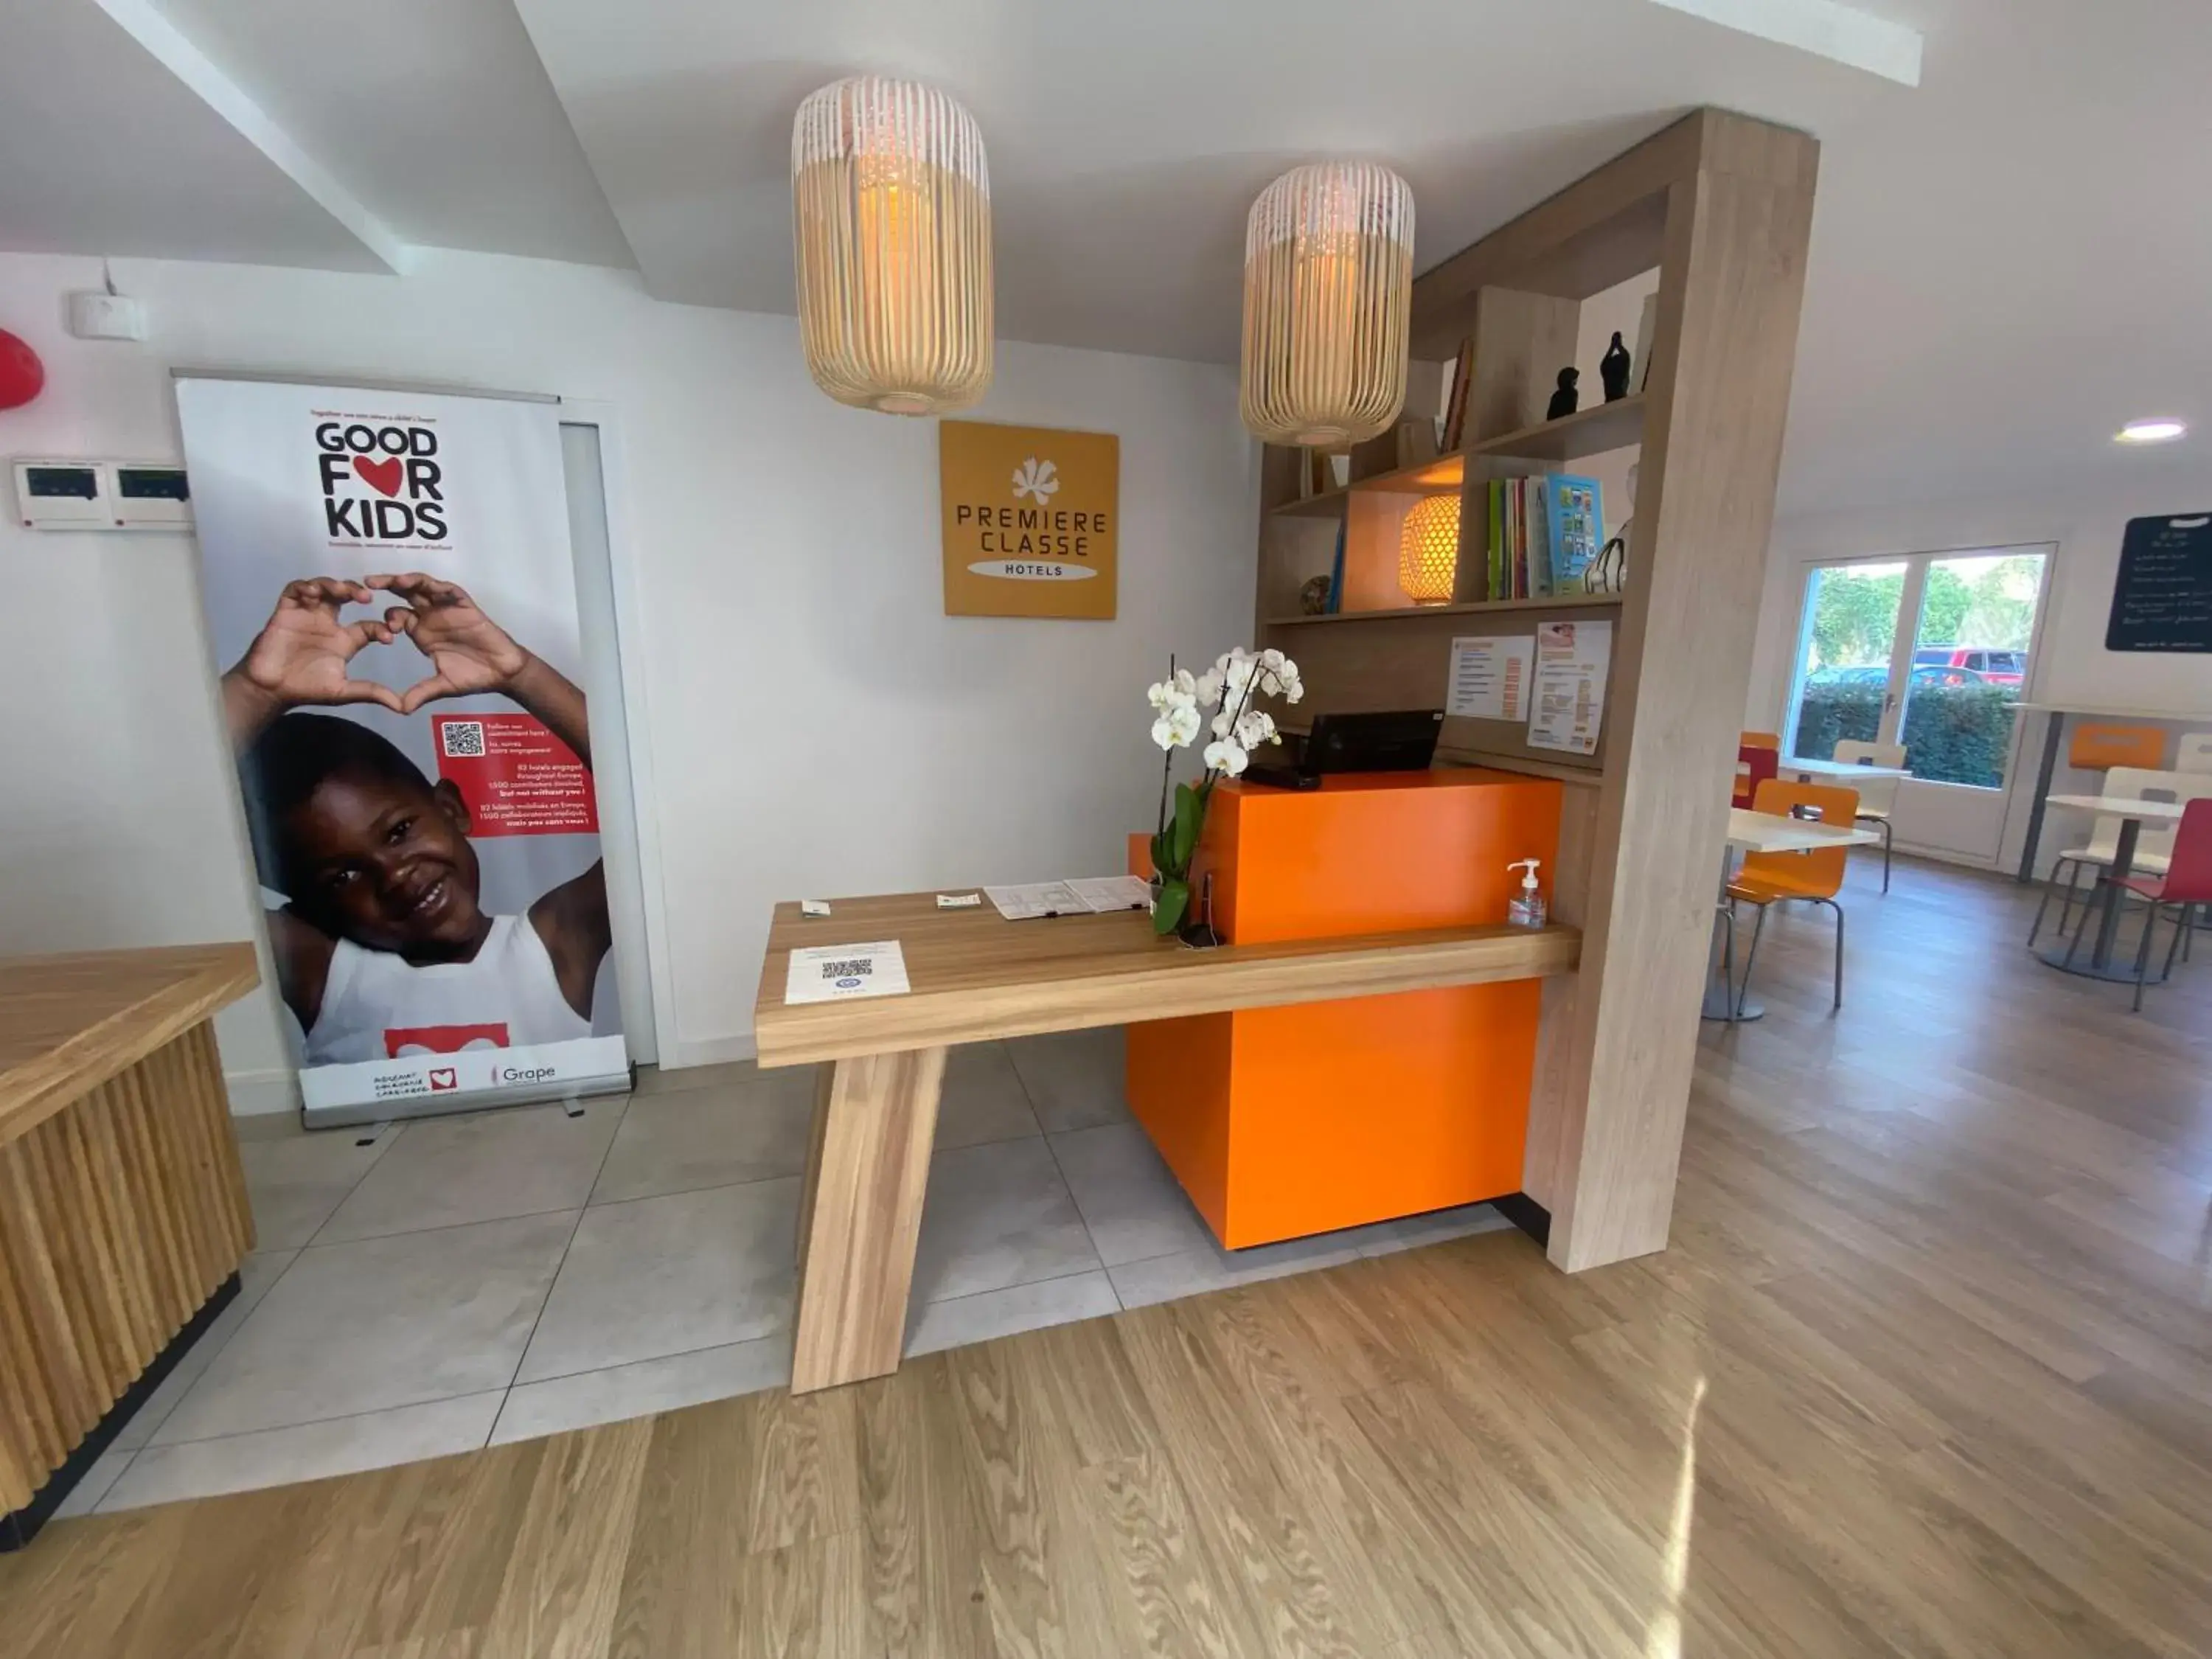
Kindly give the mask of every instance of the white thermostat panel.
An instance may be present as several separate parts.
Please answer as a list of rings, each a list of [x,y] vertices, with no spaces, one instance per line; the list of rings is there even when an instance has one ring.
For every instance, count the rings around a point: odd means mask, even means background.
[[[45,530],[179,530],[190,528],[193,523],[185,470],[172,463],[64,459],[18,459],[12,464],[18,517],[24,527]]]

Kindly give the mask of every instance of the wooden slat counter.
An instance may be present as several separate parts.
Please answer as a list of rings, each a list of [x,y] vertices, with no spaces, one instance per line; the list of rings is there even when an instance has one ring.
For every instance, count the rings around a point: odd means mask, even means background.
[[[252,1227],[210,1023],[215,1012],[251,989],[258,979],[252,947],[243,943],[0,959],[0,1546],[35,1528],[55,1494],[40,1491],[236,1272],[252,1243]]]
[[[1154,938],[1148,917],[1136,912],[1008,922],[990,908],[940,910],[932,892],[832,901],[830,918],[805,919],[796,902],[776,907],[755,1006],[758,1063],[769,1067],[823,1060],[800,1220],[800,1285],[792,1389],[799,1393],[890,1373],[899,1360],[939,1097],[948,1045],[1207,1012],[1546,975],[1573,969],[1582,943],[1575,928],[1468,927],[1194,950]],[[787,1006],[783,999],[793,948],[900,940],[911,989],[901,995]]]

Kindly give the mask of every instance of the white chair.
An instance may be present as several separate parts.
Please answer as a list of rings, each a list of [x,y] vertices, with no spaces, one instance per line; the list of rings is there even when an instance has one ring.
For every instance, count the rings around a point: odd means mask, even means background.
[[[1890,886],[1893,812],[1900,781],[1893,778],[1869,778],[1856,785],[1860,799],[1856,819],[1879,825],[1882,839],[1883,866],[1882,890],[1887,894]],[[1905,746],[1852,740],[1839,740],[1834,744],[1833,759],[1839,763],[1903,769],[1907,763]]]
[[[2088,842],[2063,853],[2055,863],[2028,939],[2033,947],[2062,869],[2072,865],[2064,890],[2059,931],[2064,936],[2083,872],[2093,866],[2100,871],[2109,868],[2116,856],[2121,820],[2101,813],[2096,817]],[[2110,769],[2100,793],[2106,797],[2125,799],[2167,799],[2181,801],[2212,794],[2212,774],[2118,767]],[[2169,871],[2178,825],[2141,823],[2131,868],[2136,872],[2162,876]]]
[[[2181,772],[2193,774],[2212,774],[2212,732],[2189,732],[2179,735],[2176,769]]]

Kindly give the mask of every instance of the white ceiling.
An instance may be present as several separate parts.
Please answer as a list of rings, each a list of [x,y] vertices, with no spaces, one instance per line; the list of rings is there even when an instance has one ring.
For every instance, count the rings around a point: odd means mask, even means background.
[[[376,254],[273,161],[89,0],[0,0],[0,248],[25,252],[87,252],[256,262],[343,270],[384,270]]]
[[[151,0],[151,4],[254,99],[275,122],[334,173],[366,208],[407,242],[624,267],[632,262],[620,229],[510,0],[379,0],[368,6],[323,0]]]
[[[662,298],[770,310],[790,308],[788,125],[799,98],[836,76],[871,69],[933,80],[975,111],[990,148],[1002,337],[1223,361],[1235,357],[1243,212],[1281,168],[1325,155],[1385,159],[1414,185],[1422,265],[1447,255],[1687,109],[1708,101],[1807,128],[1823,139],[1823,177],[1784,489],[1792,511],[2154,472],[2190,464],[2193,445],[2130,455],[2105,441],[2125,416],[2178,412],[2212,437],[2212,341],[2198,323],[2212,239],[2204,199],[2212,8],[2172,0],[820,0],[781,6],[719,0],[0,0],[0,247],[401,270],[410,243],[633,266]],[[1920,87],[1909,87],[1910,43],[1896,24],[1926,35]]]

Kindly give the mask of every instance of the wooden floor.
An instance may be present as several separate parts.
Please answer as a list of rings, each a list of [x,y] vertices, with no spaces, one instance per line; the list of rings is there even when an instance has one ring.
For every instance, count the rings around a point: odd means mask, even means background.
[[[1568,1279],[1517,1234],[1491,1236],[929,1357],[884,1381],[795,1401],[781,1391],[367,1476],[58,1524],[27,1553],[0,1560],[0,1629],[10,1655],[448,1659],[758,1655],[1327,1655],[1369,1659],[1476,1656],[2205,1655],[2212,1634],[2212,952],[2132,1019],[2121,989],[2061,977],[2026,957],[2019,894],[1998,882],[1905,865],[1887,900],[1855,878],[1849,1006],[1828,1017],[1825,920],[1795,913],[1770,924],[1761,975],[1769,1018],[1737,1031],[1707,1029],[1671,1251]]]

